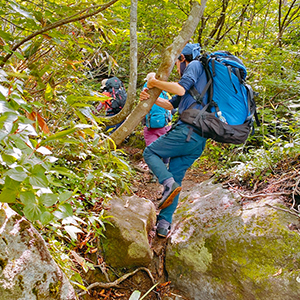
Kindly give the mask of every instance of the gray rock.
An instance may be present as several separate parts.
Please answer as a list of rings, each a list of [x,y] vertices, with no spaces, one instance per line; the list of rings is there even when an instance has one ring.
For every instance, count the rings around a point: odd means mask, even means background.
[[[181,194],[181,201],[175,214],[172,226],[173,230],[167,250],[166,257],[166,269],[173,286],[180,291],[187,297],[194,300],[239,300],[266,299],[279,300],[300,299],[300,241],[298,231],[292,231],[287,228],[290,223],[299,223],[297,216],[281,210],[275,209],[269,206],[283,207],[281,199],[275,198],[268,198],[258,201],[250,201],[242,206],[237,202],[238,198],[219,184],[213,184],[211,180],[194,186],[193,190]]]
[[[46,299],[69,300],[76,299],[75,293],[71,285],[64,274],[59,268],[50,255],[43,239],[35,228],[24,218],[19,215],[9,208],[6,204],[2,204],[0,208],[0,290],[1,300],[33,300],[37,299],[41,300]]]
[[[109,220],[113,225],[106,225],[105,239],[102,239],[102,244],[106,263],[114,267],[129,267],[148,266],[153,256],[153,252],[150,248],[148,240],[148,234],[155,224],[156,220],[156,213],[154,204],[149,200],[132,195],[131,197],[125,196],[120,198],[116,197],[109,202],[110,209],[106,213],[107,216],[112,216]]]

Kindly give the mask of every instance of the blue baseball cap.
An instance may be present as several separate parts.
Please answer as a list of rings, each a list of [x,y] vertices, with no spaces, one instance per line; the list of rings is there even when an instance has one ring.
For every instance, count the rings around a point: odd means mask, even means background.
[[[201,54],[200,53],[201,48],[199,44],[200,43],[191,44],[193,43],[188,43],[184,48],[181,53],[184,55],[192,55],[193,59],[194,59]]]

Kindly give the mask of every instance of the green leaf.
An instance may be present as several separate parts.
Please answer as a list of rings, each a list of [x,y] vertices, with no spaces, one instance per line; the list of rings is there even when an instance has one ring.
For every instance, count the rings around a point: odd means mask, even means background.
[[[20,189],[20,182],[18,182],[14,180],[7,176],[5,179],[5,183],[1,193],[0,196],[0,202],[7,203],[12,203],[16,202],[16,199]]]
[[[51,141],[56,140],[60,140],[64,141],[62,139],[66,136],[73,133],[77,130],[76,128],[72,128],[70,129],[64,130],[55,134],[54,134],[46,139],[40,143],[41,146]]]
[[[83,290],[88,291],[88,289],[83,285],[75,281],[71,280],[70,281],[71,283],[77,286]],[[78,276],[80,277],[79,273]]]
[[[4,93],[0,92],[0,100],[5,101],[6,99],[6,97],[2,94]],[[1,90],[1,89],[0,88],[0,90]],[[2,109],[1,110],[2,112]]]
[[[20,53],[15,51],[14,54],[16,57],[22,60],[26,58],[21,54]]]
[[[10,149],[9,154],[13,156],[17,159],[19,159],[25,154],[29,155],[32,153],[32,149],[25,143],[21,136],[17,135],[13,135],[15,136],[11,136],[12,141],[13,140],[15,148]]]
[[[9,46],[8,45],[4,45],[6,46],[3,46],[3,50],[7,53],[9,53],[9,54],[13,52],[11,51]]]
[[[14,39],[14,38],[9,32],[5,32],[1,30],[0,31],[0,38],[1,36],[4,40],[9,41],[13,41]]]
[[[51,102],[53,97],[53,90],[48,82],[46,87],[45,94],[45,99],[47,102]]]
[[[77,103],[79,102],[75,103],[71,106],[76,107],[82,107],[80,108],[84,107],[82,108],[89,107],[93,107],[93,105],[89,105],[84,103]]]
[[[130,300],[139,300],[140,298],[141,292],[137,290],[135,290],[131,295],[129,299]]]
[[[9,165],[14,163],[15,161],[16,163],[16,158],[14,156],[3,153],[2,156],[2,158],[3,162]],[[1,132],[0,134],[1,136]],[[0,139],[1,141],[1,137]]]
[[[37,204],[36,197],[35,199],[35,194],[31,191],[26,191],[24,192],[20,192],[20,198],[21,202],[25,205],[32,205]]]
[[[49,183],[48,182],[47,178],[45,175],[45,169],[40,165],[35,165],[32,170],[31,174],[29,177],[29,182],[35,187],[42,187],[47,188]]]
[[[63,187],[63,185],[61,181],[61,180],[54,178],[50,176],[48,179],[49,183],[50,184],[56,187]]]
[[[61,202],[61,203],[66,201],[70,199],[72,197],[73,193],[74,192],[68,191],[61,193],[58,198],[59,202]]]
[[[33,187],[46,188],[48,187],[48,181],[46,177],[47,176],[29,176],[29,181],[30,183]]]
[[[74,273],[71,278],[71,280],[74,284],[78,284],[79,283],[83,284],[83,281],[81,275],[78,273]],[[81,288],[87,291],[87,288],[85,286],[81,286],[79,285]]]
[[[61,208],[59,209],[64,210],[68,217],[73,215],[73,211],[72,207],[69,203],[65,203],[59,207]]]
[[[58,210],[53,213],[58,219],[63,219],[69,217],[73,215],[73,211],[71,205],[67,203],[64,203],[64,204],[60,206]]]
[[[71,178],[79,178],[77,179],[81,178],[72,171],[64,167],[55,167],[53,168],[52,168],[50,172],[53,173],[59,174],[70,177]]]
[[[39,218],[43,225],[45,225],[52,221],[54,217],[53,214],[52,214],[48,211],[46,211],[42,213],[40,217],[41,218]]]
[[[11,169],[4,174],[5,176],[9,176],[13,180],[21,182],[25,180],[27,177],[28,176],[22,167],[17,167],[13,169]]]
[[[78,103],[84,103],[98,101],[104,101],[108,99],[110,99],[111,98],[103,95],[102,97],[92,96],[77,96],[71,95],[67,97],[66,100],[70,105],[74,105],[74,103],[80,104]]]
[[[44,194],[42,194],[39,198],[39,203],[44,205],[47,206],[51,206],[53,205],[57,202],[58,198],[56,194],[46,193]]]
[[[42,212],[38,204],[36,203],[32,203],[29,205],[25,205],[23,210],[26,217],[27,218],[31,221],[39,220],[42,214]]]

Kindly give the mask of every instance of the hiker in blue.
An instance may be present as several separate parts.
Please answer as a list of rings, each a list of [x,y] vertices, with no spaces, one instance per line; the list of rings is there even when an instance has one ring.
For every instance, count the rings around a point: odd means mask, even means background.
[[[170,130],[172,117],[171,111],[165,109],[155,104],[154,103],[149,113],[145,117],[143,121],[144,125],[145,125],[144,130],[144,139],[147,147],[154,141],[161,136],[165,134]],[[158,98],[169,99],[169,93],[162,91]],[[157,182],[157,178],[150,169],[150,173],[152,176],[151,182]],[[167,165],[169,162],[169,158],[162,158],[163,162]],[[155,73],[150,73],[149,73],[145,79],[146,80],[153,74],[155,77]],[[147,89],[147,81],[144,85],[143,89]]]
[[[158,208],[161,209],[157,219],[157,223],[156,232],[159,237],[166,237],[171,229],[172,218],[177,206],[181,189],[181,183],[187,170],[202,153],[205,147],[206,139],[200,136],[196,128],[179,120],[175,127],[145,148],[144,153],[144,158],[149,167],[157,177],[159,182],[164,188]],[[200,94],[207,84],[207,80],[205,72],[200,61],[194,59],[200,55],[200,45],[188,43],[182,51],[176,62],[177,70],[181,76],[180,82],[168,82],[159,80],[152,76],[148,79],[148,88],[156,87],[167,92],[175,95],[170,100],[159,98],[156,100],[155,104],[169,110],[178,108],[179,115],[195,101],[188,91],[194,86]],[[145,100],[149,98],[146,88],[140,95],[140,100]],[[163,163],[162,158],[170,157],[169,168]],[[196,104],[196,108],[202,108],[201,104]],[[203,102],[206,103],[207,99],[206,93]]]
[[[154,104],[149,113],[145,117],[144,121],[145,125],[144,130],[144,138],[147,146],[148,146],[159,137],[166,133],[171,128],[170,123],[172,119],[172,115],[170,110],[167,110],[161,107]],[[158,98],[168,99],[170,97],[166,91],[162,91]],[[155,76],[155,73],[149,73],[145,79],[146,81],[151,76]],[[147,89],[147,82],[143,85],[143,89]],[[168,163],[168,159],[164,159],[164,163]]]

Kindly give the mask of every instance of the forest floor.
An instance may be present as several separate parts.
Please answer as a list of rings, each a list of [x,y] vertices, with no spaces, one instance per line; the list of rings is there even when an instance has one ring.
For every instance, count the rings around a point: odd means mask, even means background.
[[[190,300],[185,298],[178,291],[172,290],[170,282],[167,281],[164,265],[165,250],[169,239],[158,238],[153,231],[149,238],[149,242],[154,254],[153,263],[148,269],[142,268],[137,272],[132,272],[129,277],[116,287],[92,291],[89,298],[83,299],[115,299],[128,300],[135,290],[140,290],[143,296],[149,289],[153,288],[151,292],[143,299],[148,300],[163,299],[167,296],[171,299],[175,299]],[[292,207],[299,204],[300,184],[300,168],[299,157],[282,163],[278,166],[274,166],[273,173],[267,180],[257,179],[253,186],[249,187],[247,182],[240,184],[229,178],[223,178],[223,183],[239,189],[242,199],[253,201],[268,194],[275,194],[290,195],[287,199],[287,206]],[[146,164],[143,159],[141,149],[136,148],[124,145],[122,148],[129,158],[130,164],[136,173],[131,183],[131,189],[133,193],[140,197],[152,200],[156,207],[161,197],[162,187],[158,182],[152,182],[152,177]],[[203,168],[199,167],[192,167],[188,170],[182,183],[182,189],[190,189],[195,183],[199,183],[205,181],[213,176],[213,169],[206,169],[204,165]],[[154,288],[154,282],[159,283]],[[141,299],[136,296],[136,300]]]

